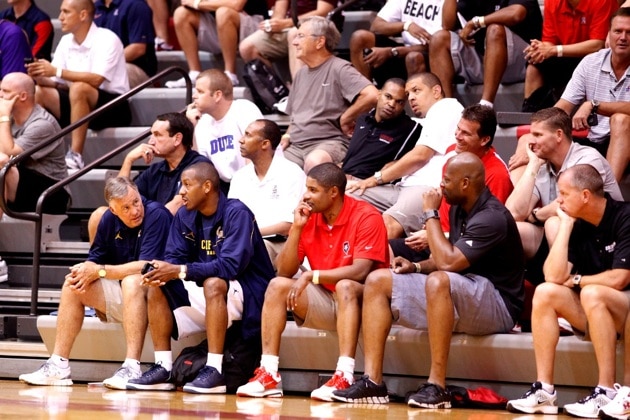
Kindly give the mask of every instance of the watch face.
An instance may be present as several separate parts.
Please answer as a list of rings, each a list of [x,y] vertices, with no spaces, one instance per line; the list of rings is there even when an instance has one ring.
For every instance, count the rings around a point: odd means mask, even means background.
[[[106,270],[102,269],[101,268],[98,272],[98,274],[100,278],[104,278],[106,275]]]

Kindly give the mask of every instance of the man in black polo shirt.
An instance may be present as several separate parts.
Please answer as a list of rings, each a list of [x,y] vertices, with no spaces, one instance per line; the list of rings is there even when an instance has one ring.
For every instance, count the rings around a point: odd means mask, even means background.
[[[162,203],[174,215],[183,204],[179,191],[181,184],[180,179],[182,171],[192,164],[200,161],[209,162],[207,158],[192,149],[194,129],[191,122],[181,113],[166,113],[158,116],[151,128],[151,136],[148,143],[139,145],[128,153],[125,158],[118,175],[122,177],[130,177],[133,163],[141,158],[150,166],[134,179],[140,193],[144,198]],[[100,207],[93,212],[88,223],[90,242],[93,239],[99,222],[107,207]],[[155,157],[163,159],[153,163]]]
[[[523,273],[524,263],[523,252],[515,221],[503,204],[491,194],[485,183],[485,168],[480,158],[469,152],[461,152],[447,162],[441,184],[442,193],[450,207],[450,234],[448,240],[441,229],[438,209],[442,196],[438,188],[425,191],[423,198],[424,217],[431,255],[428,259],[414,263],[397,256],[392,269],[380,269],[368,274],[363,294],[362,324],[364,345],[364,376],[347,389],[333,392],[333,399],[342,402],[380,404],[389,402],[387,388],[382,379],[384,346],[392,323],[410,328],[429,332],[431,367],[428,380],[406,398],[408,405],[421,408],[451,408],[451,396],[445,389],[447,365],[452,333],[457,332],[478,335],[506,332],[512,328],[522,309],[524,297]]]
[[[342,169],[349,179],[365,179],[371,177],[389,163],[398,159],[414,148],[421,132],[421,126],[405,114],[405,106],[407,99],[405,91],[405,81],[398,78],[391,78],[386,81],[379,93],[376,108],[358,118],[347,152],[342,164]]]
[[[630,308],[630,203],[615,201],[609,194],[604,192],[604,183],[599,172],[590,164],[579,164],[565,170],[558,178],[558,231],[543,268],[545,282],[537,286],[534,296],[532,312],[532,328],[537,370],[537,380],[521,399],[509,401],[506,408],[511,411],[526,413],[558,414],[557,395],[553,383],[555,350],[559,337],[558,317],[565,318],[572,326],[576,334],[588,337],[592,342],[599,369],[598,382],[592,393],[578,402],[565,405],[564,411],[574,416],[592,418],[597,417],[601,409],[606,413],[607,406],[616,395],[615,378],[617,336],[624,334],[624,327]]]

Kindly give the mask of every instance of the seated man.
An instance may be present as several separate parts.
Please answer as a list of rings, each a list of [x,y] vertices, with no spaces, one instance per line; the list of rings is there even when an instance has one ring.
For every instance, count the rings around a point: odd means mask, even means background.
[[[54,117],[43,108],[35,103],[35,85],[32,78],[25,74],[16,72],[7,74],[0,83],[0,166],[4,166],[11,158],[41,143],[60,131],[60,127]],[[38,199],[45,190],[68,176],[64,158],[65,152],[63,137],[35,153],[28,159],[10,168],[5,177],[5,196],[9,209],[19,212],[35,212]],[[66,214],[70,196],[64,188],[48,197],[43,204],[43,212],[53,214]]]
[[[226,331],[233,320],[242,320],[242,335],[246,339],[260,335],[260,313],[265,289],[274,272],[253,214],[240,200],[227,199],[220,190],[218,173],[210,163],[198,162],[185,169],[181,176],[182,186],[180,192],[185,205],[175,216],[166,247],[165,261],[152,260],[153,269],[144,275],[143,283],[149,286],[148,304],[151,334],[155,351],[155,364],[139,378],[128,381],[126,389],[143,390],[171,390],[176,386],[171,382],[172,358],[170,337],[182,338],[195,333],[206,331],[208,342],[208,356],[206,365],[192,382],[185,384],[183,392],[200,393],[226,393],[226,383],[222,371],[223,352]],[[173,316],[164,313],[170,307]]]
[[[618,184],[615,180],[608,162],[593,148],[573,142],[571,136],[571,119],[562,109],[552,107],[533,113],[531,120],[530,143],[527,149],[529,160],[524,173],[516,184],[505,205],[516,219],[526,258],[531,260],[538,252],[540,258],[544,260],[548,249],[547,244],[551,246],[556,235],[556,223],[546,221],[557,214],[558,203],[556,199],[558,194],[557,183],[558,174],[577,164],[586,163],[596,168],[604,183],[604,188],[615,200],[623,200]],[[532,267],[531,273],[534,277],[541,267]],[[533,282],[541,282],[539,278],[527,278]]]
[[[523,52],[531,39],[540,39],[542,24],[542,18],[538,0],[444,0],[444,15],[443,20],[448,26],[434,34],[430,41],[429,48],[430,63],[434,73],[441,79],[446,97],[453,97],[453,82],[455,75],[461,75],[469,84],[484,84],[480,104],[492,107],[500,83],[511,83],[524,81],[526,62]],[[457,15],[461,15],[467,22],[460,22]],[[457,33],[451,31],[462,26]]]
[[[507,410],[525,413],[558,414],[557,394],[553,387],[555,350],[559,339],[558,316],[566,319],[580,335],[585,334],[592,341],[599,371],[597,386],[589,396],[575,403],[563,406],[565,412],[578,417],[597,418],[601,408],[605,407],[616,395],[615,382],[616,353],[617,337],[624,332],[624,324],[630,312],[630,247],[628,241],[630,237],[630,204],[616,201],[604,192],[604,184],[598,170],[588,164],[578,164],[561,173],[558,180],[557,214],[559,219],[558,233],[544,265],[545,283],[538,285],[534,293],[532,315],[532,332],[536,360],[537,378],[529,391],[520,399],[508,401]]]
[[[95,10],[93,0],[64,0],[61,5],[60,22],[65,33],[56,49],[52,63],[42,59],[35,61],[27,66],[29,75],[35,79],[37,84],[36,101],[56,117],[62,128],[81,119],[95,109],[99,108],[129,90],[129,86],[122,43],[116,34],[105,28],[98,28],[93,22]],[[124,101],[89,122],[89,127],[98,130],[106,127],[127,125],[132,120],[128,103]],[[88,127],[87,123],[75,129],[72,133],[71,147],[66,156],[67,169],[81,169],[84,165],[82,155]]]
[[[275,122],[265,119],[261,119],[253,122],[246,128],[244,136],[239,140],[242,157],[252,161],[235,173],[231,182],[228,197],[238,199],[250,208],[255,217],[274,268],[276,257],[284,245],[293,221],[293,210],[302,197],[305,186],[306,176],[302,169],[276,152],[281,136],[280,129]]]
[[[345,195],[346,178],[342,171],[331,162],[315,166],[308,174],[304,197],[295,210],[293,224],[286,243],[277,260],[278,276],[271,281],[265,295],[262,313],[262,331],[263,347],[261,365],[250,382],[238,388],[237,395],[252,397],[281,397],[283,393],[281,378],[278,372],[281,335],[286,325],[287,310],[291,311],[298,326],[338,332],[339,337],[339,357],[334,375],[328,382],[311,393],[311,398],[332,402],[331,391],[347,388],[354,380],[355,355],[361,320],[361,304],[364,279],[373,269],[387,267],[389,263],[385,228],[378,212],[370,205]],[[303,271],[297,279],[293,277],[306,256],[313,271]]]
[[[544,14],[542,35],[541,39],[532,39],[525,51],[525,57],[528,62],[525,79],[523,112],[534,112],[553,105],[560,96],[582,58],[603,48],[609,29],[610,19],[619,6],[617,0],[605,0],[601,2],[593,2],[586,0],[569,1],[563,0],[546,0],[544,4]]]
[[[20,381],[33,385],[72,386],[71,371],[68,360],[74,341],[81,329],[87,306],[94,308],[100,320],[104,322],[123,322],[127,348],[125,361],[114,375],[103,382],[106,387],[124,390],[128,379],[141,377],[140,358],[148,324],[146,299],[147,289],[141,285],[141,269],[149,261],[162,258],[172,217],[166,208],[159,203],[143,200],[132,181],[118,177],[107,180],[105,188],[105,195],[109,208],[100,222],[95,240],[90,249],[87,261],[72,266],[65,279],[61,292],[54,349],[50,358],[35,372],[18,376]]]
[[[326,162],[341,163],[347,151],[349,139],[354,129],[356,120],[360,114],[369,110],[376,104],[378,92],[373,85],[346,61],[334,55],[335,48],[339,41],[340,35],[334,24],[325,18],[317,16],[312,16],[303,20],[293,43],[297,53],[296,57],[306,64],[296,75],[287,104],[287,112],[291,117],[289,128],[282,138],[282,144],[286,158],[301,166],[307,174],[316,165]]]
[[[342,169],[349,180],[361,180],[369,178],[382,169],[400,159],[415,146],[422,130],[422,126],[406,115],[405,110],[407,94],[405,90],[405,81],[397,78],[387,79],[380,91],[375,109],[361,115],[357,121],[357,126],[351,138],[347,153],[342,162]]]
[[[185,168],[194,163],[201,161],[210,161],[192,148],[193,142],[193,125],[182,113],[167,113],[158,115],[151,128],[151,135],[148,142],[140,145],[128,152],[117,176],[124,177],[130,177],[134,162],[142,158],[145,163],[150,165],[133,180],[144,199],[161,202],[174,215],[183,204],[181,197],[179,193],[181,174]],[[102,215],[108,208],[104,207],[99,207],[92,213],[88,222],[88,230],[90,241],[95,237],[96,231]],[[162,158],[161,160],[153,162],[155,158]]]
[[[464,107],[455,99],[445,99],[439,79],[433,73],[420,73],[410,77],[406,85],[410,105],[415,115],[424,118],[421,122],[423,126],[420,136],[413,149],[400,159],[376,172],[373,176],[358,182],[352,180],[347,187],[349,192],[357,191],[355,196],[369,202],[382,212],[389,238],[396,238],[420,230],[422,226],[420,215],[422,206],[420,201],[423,191],[439,185],[447,148],[454,143],[456,127]],[[392,184],[401,178],[400,182]]]
[[[189,76],[193,84],[202,69],[198,51],[208,51],[215,55],[221,54],[223,59],[225,72],[233,85],[238,85],[239,81],[236,72],[236,57],[238,50],[238,42],[257,30],[259,24],[268,14],[267,2],[257,0],[239,0],[232,2],[224,0],[211,1],[207,0],[182,0],[181,5],[175,11],[173,16],[177,38],[186,58],[189,68]],[[185,78],[174,81],[170,81],[165,84],[168,88],[185,87]]]
[[[505,203],[513,188],[506,165],[493,147],[493,141],[497,125],[496,114],[493,109],[479,104],[475,104],[465,108],[456,129],[455,136],[456,143],[447,149],[446,155],[447,159],[459,153],[466,152],[473,153],[481,159],[485,170],[485,181],[489,190],[501,203]],[[390,239],[390,245],[394,255],[414,260],[428,258],[430,252],[428,248],[427,233],[425,228],[411,233],[407,238]],[[440,219],[443,230],[446,234],[450,230],[449,215],[450,206],[444,196],[439,207]]]
[[[252,122],[262,118],[262,114],[253,102],[246,99],[233,99],[233,86],[226,74],[216,69],[210,69],[201,73],[195,83],[195,92],[193,96],[193,103],[188,105],[186,115],[195,127],[194,136],[196,147],[200,154],[208,158],[218,171],[221,181],[222,192],[227,193],[231,179],[235,172],[246,164],[237,147],[237,142],[244,135],[246,127]]]
[[[35,4],[33,0],[12,0],[10,3],[11,7],[0,11],[0,19],[4,19],[16,23],[27,35],[31,48],[32,56],[35,58],[51,59],[51,55],[54,35],[54,29],[50,17]]]
[[[406,78],[416,73],[428,71],[428,44],[433,33],[442,29],[442,7],[445,0],[425,0],[416,5],[410,7],[410,3],[402,0],[391,0],[386,2],[371,24],[370,30],[356,30],[350,37],[350,55],[353,65],[367,78],[376,81],[377,86],[382,86],[383,81],[390,77]],[[389,37],[395,36],[402,36],[403,45]]]
[[[292,80],[302,64],[296,57],[296,50],[290,47],[297,32],[294,26],[290,8],[291,4],[290,0],[277,0],[274,4],[272,14],[270,18],[260,23],[257,31],[256,31],[240,42],[239,47],[240,56],[246,63],[255,59],[260,59],[270,67],[274,61],[287,57]],[[338,3],[334,0],[308,0],[297,2],[297,8],[298,20],[304,19],[309,16],[319,16],[326,17]]]
[[[124,52],[130,88],[134,88],[157,73],[157,61],[154,42],[155,36],[152,21],[152,11],[145,1],[129,0],[95,0],[96,16],[94,23],[98,26],[109,29],[119,37],[124,47]]]
[[[450,408],[451,396],[445,390],[448,355],[453,331],[476,335],[510,332],[521,311],[524,298],[522,249],[515,223],[508,210],[487,190],[483,165],[480,159],[471,153],[463,152],[448,160],[441,187],[444,196],[450,205],[450,234],[448,240],[441,229],[438,210],[442,194],[436,189],[425,192],[423,200],[424,216],[431,254],[428,259],[413,263],[399,257],[394,261],[394,269],[376,270],[368,275],[363,296],[363,311],[364,367],[365,375],[348,389],[333,391],[333,400],[355,403],[385,403],[389,401],[386,385],[382,382],[384,349],[392,322],[410,328],[428,331],[431,363],[428,381],[406,399],[409,406],[424,408]]]

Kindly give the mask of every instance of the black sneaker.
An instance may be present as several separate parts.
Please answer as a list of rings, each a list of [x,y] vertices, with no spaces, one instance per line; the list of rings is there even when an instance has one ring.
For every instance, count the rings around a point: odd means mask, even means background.
[[[160,364],[154,364],[145,372],[144,372],[140,378],[127,380],[126,389],[133,390],[174,390],[175,386],[172,382],[171,373]]]
[[[415,407],[436,409],[445,408],[451,408],[451,395],[443,388],[441,386],[430,383],[425,383],[420,386],[416,392],[410,395],[407,399],[407,404],[410,406]]]
[[[376,384],[368,378],[370,376],[364,375],[348,388],[341,390],[336,390],[332,392],[332,400],[350,403],[377,404],[387,404],[389,400],[387,388],[384,382],[380,384]]]
[[[205,365],[199,372],[196,378],[191,382],[184,384],[183,391],[185,392],[201,394],[219,394],[226,393],[226,383],[224,375],[218,372],[217,368]]]

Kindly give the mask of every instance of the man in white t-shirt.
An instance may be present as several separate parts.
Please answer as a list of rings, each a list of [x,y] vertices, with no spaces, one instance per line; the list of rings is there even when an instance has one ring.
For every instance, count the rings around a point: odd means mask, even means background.
[[[442,7],[444,0],[423,0],[412,3],[406,0],[388,0],[371,24],[370,30],[358,30],[352,34],[350,42],[350,54],[352,63],[356,69],[370,80],[374,79],[378,86],[382,86],[383,82],[389,78],[396,77],[406,79],[408,75],[428,71],[428,45],[431,35],[442,28]],[[391,37],[402,37],[402,44]]]
[[[421,73],[411,76],[405,85],[411,108],[416,116],[420,117],[423,128],[416,146],[401,158],[369,178],[356,182],[348,182],[348,192],[355,192],[354,196],[369,202],[382,212],[390,240],[422,229],[422,205],[418,205],[418,197],[422,197],[423,192],[432,188],[438,188],[441,180],[442,169],[446,161],[445,153],[448,147],[455,142],[455,132],[463,107],[456,99],[444,98],[441,83],[433,73]],[[402,178],[401,182],[392,183]]]
[[[251,160],[251,163],[238,170],[234,175],[231,182],[228,197],[238,199],[248,206],[254,214],[271,260],[275,269],[275,260],[285,242],[294,219],[293,212],[296,206],[300,201],[304,192],[306,181],[306,175],[298,165],[288,160],[280,153],[276,153],[281,137],[281,130],[275,122],[265,119],[259,119],[249,124],[243,137],[239,140],[241,157]]]
[[[62,128],[75,122],[129,90],[129,86],[123,44],[115,33],[107,29],[97,27],[93,22],[95,7],[92,0],[64,0],[61,5],[59,18],[64,35],[56,48],[52,62],[40,59],[28,65],[28,74],[35,79],[37,84],[36,101],[56,117]],[[114,126],[127,126],[131,120],[131,115],[127,101],[120,104],[90,121],[89,127],[96,130]],[[71,147],[66,156],[67,169],[81,169],[84,165],[82,155],[88,127],[87,123],[73,130]]]
[[[226,74],[216,69],[209,69],[199,74],[195,83],[195,92],[193,96],[193,103],[189,105],[186,114],[188,118],[195,126],[194,136],[196,149],[200,154],[209,158],[219,174],[221,181],[221,188],[226,194],[233,175],[239,169],[245,165],[245,160],[241,155],[238,149],[238,141],[244,135],[246,127],[255,120],[262,118],[262,114],[253,102],[245,99],[233,100],[233,87],[232,83]]]

